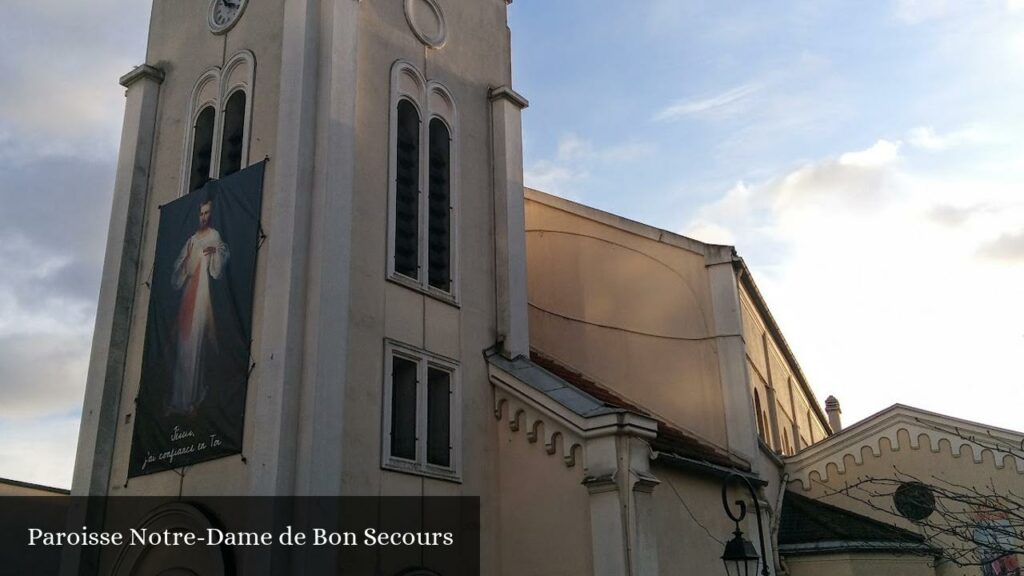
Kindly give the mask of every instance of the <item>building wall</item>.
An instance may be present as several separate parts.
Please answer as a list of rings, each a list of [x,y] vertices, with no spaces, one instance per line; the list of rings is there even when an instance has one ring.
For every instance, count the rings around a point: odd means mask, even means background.
[[[539,200],[542,195],[527,196],[526,226],[531,346],[610,388],[660,418],[691,431],[723,446],[727,446],[722,390],[720,381],[709,280],[703,254],[644,235],[645,227],[622,220],[625,230],[564,210]]]
[[[909,481],[914,478],[931,485],[952,487],[953,491],[960,491],[953,486],[975,486],[984,492],[1024,494],[1024,473],[1020,472],[1014,456],[998,457],[990,450],[983,450],[966,440],[950,440],[949,436],[935,430],[927,431],[907,426],[898,426],[888,430],[881,430],[868,440],[843,447],[820,459],[811,472],[796,474],[789,488],[807,496],[922,534],[927,534],[919,525],[900,516],[895,507],[892,496],[896,486],[889,484],[873,484],[864,486],[871,493],[855,490],[851,491],[852,497],[839,492],[847,486],[855,486],[863,480],[877,479],[895,481]],[[982,575],[978,567],[961,568],[946,564],[940,567],[939,574]],[[955,543],[940,537],[935,543],[941,546],[964,546],[963,542]],[[970,518],[970,512],[965,508],[965,519]]]
[[[721,558],[726,542],[732,538],[735,525],[727,515],[722,502],[722,477],[678,470],[667,466],[658,466],[652,470],[662,482],[654,491],[654,502],[660,574],[666,576],[684,574],[725,574]],[[774,515],[771,509],[777,501],[779,482],[768,473],[769,484],[763,491],[761,504],[768,558],[775,559],[769,535],[774,527]],[[753,505],[745,490],[734,486],[730,491],[730,503],[741,499],[747,502],[748,514],[741,527],[747,537],[758,547],[756,518]],[[772,559],[770,569],[773,574],[778,572]]]
[[[818,576],[826,574],[830,576],[936,576],[932,558],[880,553],[838,553],[805,556],[786,560],[790,576]]]
[[[743,328],[752,393],[756,392],[761,404],[765,432],[761,439],[778,452],[792,454],[827,437],[826,423],[815,408],[817,401],[806,384],[801,382],[798,370],[785,357],[782,351],[785,344],[766,327],[768,323],[754,303],[754,298],[746,288],[741,286],[740,296],[743,319]]]
[[[585,576],[593,574],[589,494],[583,484],[584,470],[582,465],[566,466],[560,453],[548,454],[542,441],[531,443],[527,440],[525,428],[514,431],[507,425],[498,425],[498,440],[501,457],[498,463],[498,504],[500,516],[501,564],[500,574],[510,576],[524,575],[543,576]]]

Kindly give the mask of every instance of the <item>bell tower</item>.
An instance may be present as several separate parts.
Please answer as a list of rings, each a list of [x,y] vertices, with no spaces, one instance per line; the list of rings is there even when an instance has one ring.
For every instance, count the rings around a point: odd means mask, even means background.
[[[386,0],[154,0],[146,62],[124,76],[126,111],[72,493],[85,495],[474,495],[485,503],[498,486],[494,471],[496,432],[483,351],[495,347],[508,357],[528,354],[520,113],[528,103],[512,89],[507,0]],[[249,372],[240,453],[151,474],[131,476],[129,467],[139,392],[147,386],[142,369],[161,207],[265,159],[259,226],[264,237],[255,260]],[[483,559],[496,553],[497,539],[483,536]]]

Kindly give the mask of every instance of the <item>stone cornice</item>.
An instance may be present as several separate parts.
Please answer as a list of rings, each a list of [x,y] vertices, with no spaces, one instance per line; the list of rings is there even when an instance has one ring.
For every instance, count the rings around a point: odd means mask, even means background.
[[[497,87],[493,87],[489,90],[488,97],[491,102],[503,99],[508,101],[519,107],[520,109],[524,109],[528,107],[529,103],[527,99],[513,90],[512,88],[506,85]]]
[[[132,84],[143,78],[151,80],[159,84],[163,82],[165,75],[161,69],[147,64],[141,64],[123,76],[119,80],[119,84],[127,88]]]
[[[508,372],[499,367],[488,363],[489,378],[494,387],[494,414],[497,419],[506,420],[511,431],[525,431],[527,440],[531,443],[542,441],[548,454],[553,455],[560,452],[566,466],[574,467],[581,457],[585,458],[585,449],[589,441],[612,436],[629,436],[650,440],[657,436],[657,422],[651,418],[623,410],[591,416],[582,416],[573,412],[536,389],[524,383]]]
[[[838,473],[846,473],[848,458],[856,465],[863,465],[865,448],[875,457],[880,457],[882,452],[881,443],[885,438],[893,451],[904,449],[920,450],[926,447],[934,453],[942,452],[942,442],[948,443],[950,454],[959,457],[969,453],[974,463],[981,464],[984,460],[985,452],[989,453],[996,468],[1003,469],[1010,463],[1020,473],[1024,473],[1024,460],[1017,455],[1024,444],[1024,435],[1012,431],[987,427],[983,425],[901,405],[895,405],[827,439],[785,459],[787,472],[794,481],[800,481],[804,489],[810,489],[815,474],[817,481],[828,481],[830,466],[834,466]],[[1016,448],[1017,454],[1010,452]]]

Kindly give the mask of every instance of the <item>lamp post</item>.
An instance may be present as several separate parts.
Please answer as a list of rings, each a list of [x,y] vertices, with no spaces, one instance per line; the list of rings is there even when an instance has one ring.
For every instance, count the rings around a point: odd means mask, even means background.
[[[746,516],[747,509],[745,500],[738,500],[734,502],[739,510],[738,515],[734,513],[729,501],[728,492],[730,485],[734,483],[746,487],[754,504],[757,523],[760,548],[760,556],[765,558],[762,564],[761,576],[771,576],[765,551],[763,528],[759,501],[754,487],[746,477],[732,472],[724,481],[722,489],[722,497],[723,505],[730,519],[734,521],[735,525],[734,537],[727,543],[722,558],[728,576],[756,576],[759,556],[752,543],[744,537],[740,524]]]

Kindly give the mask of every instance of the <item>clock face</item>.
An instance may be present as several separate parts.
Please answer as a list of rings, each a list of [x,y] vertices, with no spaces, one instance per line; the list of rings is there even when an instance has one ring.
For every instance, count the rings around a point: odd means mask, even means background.
[[[208,21],[211,31],[216,34],[220,34],[228,31],[237,21],[244,10],[247,0],[212,0],[210,8]]]

